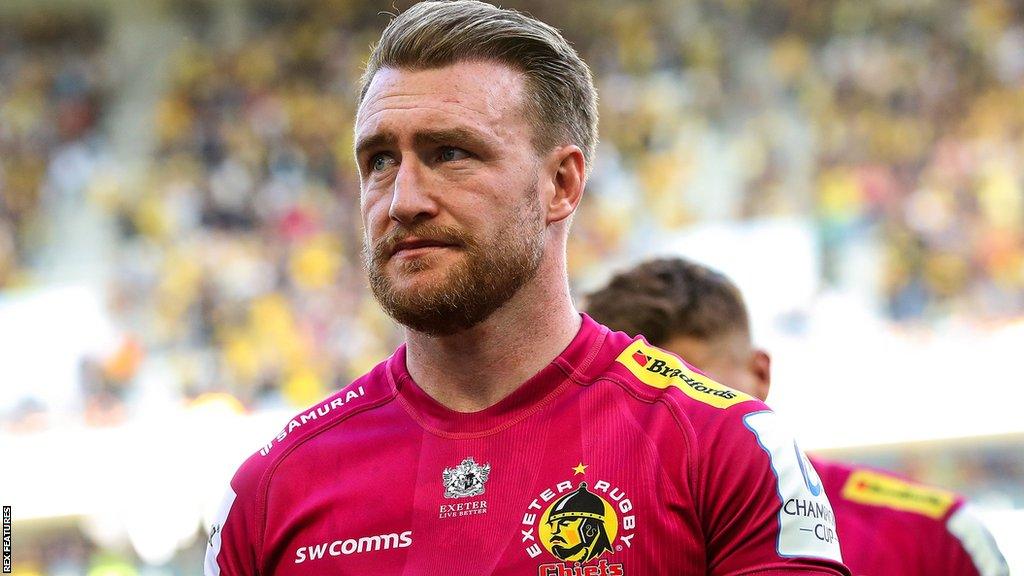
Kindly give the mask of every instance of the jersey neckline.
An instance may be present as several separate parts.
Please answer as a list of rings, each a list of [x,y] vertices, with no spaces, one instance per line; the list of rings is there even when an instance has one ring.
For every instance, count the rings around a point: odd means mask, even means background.
[[[467,413],[454,411],[438,402],[424,391],[409,374],[406,363],[406,344],[402,344],[388,361],[387,371],[390,383],[398,399],[410,416],[425,429],[441,436],[466,438],[487,436],[511,427],[545,406],[574,379],[583,382],[589,381],[596,367],[594,361],[606,339],[609,330],[585,314],[581,314],[582,320],[580,329],[565,349],[547,365],[503,399],[483,410]]]

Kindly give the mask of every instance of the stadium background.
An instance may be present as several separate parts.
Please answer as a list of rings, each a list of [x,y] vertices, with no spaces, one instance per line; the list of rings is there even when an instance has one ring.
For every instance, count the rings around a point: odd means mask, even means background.
[[[252,1],[4,0],[0,5],[0,502],[13,507],[15,574],[195,574],[201,563],[207,522],[233,469],[296,413],[387,356],[400,336],[367,293],[359,263],[358,185],[351,156],[355,84],[369,46],[386,22],[381,3],[350,0]],[[752,311],[756,340],[774,355],[775,383],[769,402],[793,421],[808,449],[878,465],[972,496],[1017,572],[1024,568],[1024,378],[1018,361],[1024,348],[1024,4],[1008,0],[686,0],[542,2],[505,1],[561,28],[593,68],[601,97],[601,149],[571,237],[570,273],[577,295],[600,284],[612,272],[651,254],[684,254],[725,271],[743,288]]]

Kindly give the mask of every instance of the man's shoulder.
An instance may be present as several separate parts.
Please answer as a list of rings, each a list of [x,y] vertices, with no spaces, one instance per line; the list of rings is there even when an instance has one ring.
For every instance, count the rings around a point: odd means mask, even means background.
[[[888,472],[869,467],[814,458],[812,462],[822,479],[826,489],[832,498],[834,504],[854,511],[859,509],[871,514],[885,514],[895,518],[900,517],[909,520],[944,525],[946,519],[965,501],[962,496],[951,490],[925,484]]]
[[[727,419],[736,412],[743,414],[768,409],[762,402],[749,395],[719,383],[707,376],[678,356],[670,352],[648,344],[642,336],[632,339],[622,333],[614,333],[609,338],[609,345],[613,347],[614,358],[599,377],[617,382],[638,399],[652,403],[663,402],[677,409],[682,417],[688,420],[713,421]]]
[[[383,405],[395,397],[395,390],[388,376],[388,361],[384,361],[356,380],[314,405],[296,414],[284,424],[281,430],[243,463],[236,474],[233,484],[248,484],[252,489],[289,454],[302,445],[314,440],[320,432],[344,422],[354,416]]]
[[[888,472],[869,467],[814,458],[813,463],[833,504],[843,529],[843,537],[850,541],[862,538],[874,548],[880,533],[893,549],[893,553],[918,557],[927,562],[937,563],[934,574],[946,574],[951,569],[988,576],[1007,576],[1008,568],[998,546],[974,507],[962,495],[950,490],[922,483]],[[912,535],[912,544],[905,540],[906,535]]]

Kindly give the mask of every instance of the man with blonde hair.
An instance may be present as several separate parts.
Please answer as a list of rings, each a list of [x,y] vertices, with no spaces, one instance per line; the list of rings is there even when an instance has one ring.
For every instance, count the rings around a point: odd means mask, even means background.
[[[827,499],[813,490],[815,476],[804,468],[800,452],[764,404],[712,382],[669,354],[605,328],[575,310],[567,285],[566,246],[571,218],[580,201],[597,142],[597,97],[588,67],[555,29],[526,15],[473,0],[418,3],[389,23],[367,64],[355,126],[367,271],[373,293],[385,311],[405,327],[406,343],[370,372],[293,420],[236,473],[210,537],[206,574],[351,574],[617,576],[763,574],[844,575]],[[786,515],[782,505],[791,499],[821,515]]]

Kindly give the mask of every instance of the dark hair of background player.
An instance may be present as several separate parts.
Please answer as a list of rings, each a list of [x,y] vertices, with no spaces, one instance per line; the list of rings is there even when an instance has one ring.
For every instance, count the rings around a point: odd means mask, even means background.
[[[712,340],[722,336],[740,333],[749,337],[749,319],[742,296],[737,287],[725,276],[708,268],[682,258],[661,258],[646,262],[614,276],[605,287],[589,295],[583,307],[596,321],[632,335],[643,334],[652,345],[663,346],[674,337],[689,337],[705,340]]]

